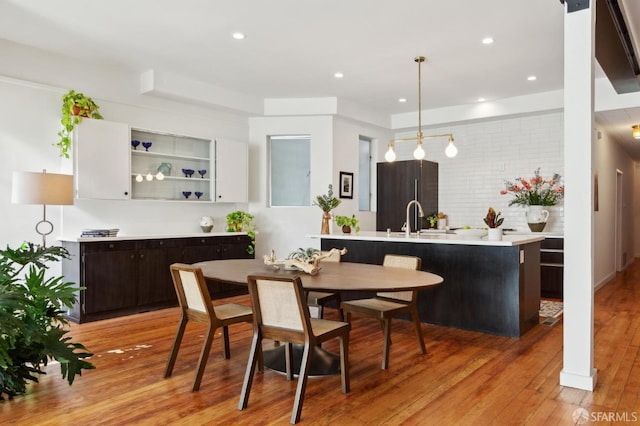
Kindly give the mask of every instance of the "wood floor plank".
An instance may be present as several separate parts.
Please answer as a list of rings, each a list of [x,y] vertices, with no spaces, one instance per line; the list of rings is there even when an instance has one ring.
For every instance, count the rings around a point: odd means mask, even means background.
[[[426,324],[422,325],[428,354],[420,355],[411,322],[393,321],[390,369],[381,371],[382,335],[378,322],[355,317],[352,325],[350,351],[351,393],[342,395],[339,376],[309,379],[301,424],[328,425],[412,425],[435,424],[477,425],[573,425],[572,415],[580,406],[592,413],[640,413],[640,261],[595,292],[595,366],[598,370],[598,383],[594,393],[559,386],[559,375],[562,368],[562,321],[551,327],[537,326],[519,339],[514,339]],[[203,327],[189,325],[171,378],[163,379],[163,373],[178,321],[178,308],[172,308],[70,327],[70,335],[94,353],[91,360],[98,368],[83,373],[70,388],[60,377],[58,365],[50,364],[38,383],[30,384],[26,395],[0,403],[0,424],[33,425],[274,425],[288,424],[297,381],[287,382],[283,375],[268,370],[255,376],[248,407],[240,412],[237,407],[252,337],[251,324],[239,324],[231,327],[231,360],[223,359],[220,333],[216,334],[200,391],[190,391],[204,334]],[[224,300],[250,306],[247,295]],[[322,345],[327,351],[338,352],[337,340]],[[326,309],[327,318],[337,319],[336,310]]]

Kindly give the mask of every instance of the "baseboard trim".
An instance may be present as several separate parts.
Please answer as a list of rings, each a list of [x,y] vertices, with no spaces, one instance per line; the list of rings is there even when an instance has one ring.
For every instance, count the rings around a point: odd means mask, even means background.
[[[566,372],[564,370],[560,372],[560,385],[589,391],[593,391],[596,385],[597,381],[597,369],[593,368],[590,376],[584,376]]]

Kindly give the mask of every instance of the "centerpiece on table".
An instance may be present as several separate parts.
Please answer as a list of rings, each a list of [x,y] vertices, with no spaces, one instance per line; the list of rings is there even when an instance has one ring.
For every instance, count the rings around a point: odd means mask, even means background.
[[[513,181],[505,181],[505,189],[501,190],[501,195],[511,194],[513,197],[508,206],[517,205],[526,206],[528,210],[526,215],[529,228],[534,232],[541,232],[544,228],[550,213],[544,207],[557,205],[562,199],[564,195],[564,186],[560,182],[561,176],[555,172],[550,179],[543,178],[540,174],[540,168],[535,170],[533,177],[529,179],[523,178],[518,178]]]
[[[331,211],[340,205],[341,201],[337,198],[333,196],[333,189],[331,184],[329,184],[327,194],[318,195],[312,205],[317,205],[322,209],[323,213],[321,229],[321,234],[330,234],[330,228],[329,226],[331,218]]]

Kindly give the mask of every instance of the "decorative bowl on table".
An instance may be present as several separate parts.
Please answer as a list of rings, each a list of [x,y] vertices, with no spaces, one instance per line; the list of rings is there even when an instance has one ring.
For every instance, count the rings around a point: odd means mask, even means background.
[[[487,235],[488,233],[487,229],[479,228],[469,228],[465,229],[458,229],[453,232],[458,235],[466,239],[479,239]]]

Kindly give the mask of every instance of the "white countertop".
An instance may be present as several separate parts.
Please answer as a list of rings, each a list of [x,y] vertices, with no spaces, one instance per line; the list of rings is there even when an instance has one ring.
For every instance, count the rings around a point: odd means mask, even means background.
[[[502,240],[496,241],[489,241],[486,236],[478,239],[466,238],[460,236],[452,233],[438,233],[420,234],[412,233],[410,237],[406,237],[404,232],[393,232],[389,235],[385,232],[370,232],[365,231],[353,234],[317,234],[307,235],[308,238],[326,239],[361,240],[398,242],[421,243],[444,244],[476,245],[481,246],[516,246],[544,240],[545,236],[540,233],[520,234],[515,234],[503,235]]]
[[[134,240],[157,239],[186,238],[198,238],[205,237],[203,238],[224,236],[247,235],[245,232],[211,232],[207,233],[201,232],[197,233],[173,234],[159,234],[137,235],[119,235],[115,237],[75,237],[61,236],[57,238],[58,241],[77,242],[94,242],[117,241]]]

